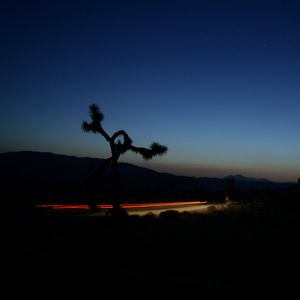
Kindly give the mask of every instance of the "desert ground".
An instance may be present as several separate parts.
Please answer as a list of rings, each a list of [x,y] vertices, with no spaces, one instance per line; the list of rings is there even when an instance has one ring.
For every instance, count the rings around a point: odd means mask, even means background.
[[[292,211],[285,212],[232,207],[222,210],[211,207],[204,213],[167,210],[158,214],[148,214],[141,216],[133,214],[121,219],[98,215],[92,215],[87,212],[57,211],[36,211],[29,215],[4,216],[1,228],[4,288],[8,288],[9,298],[14,298],[17,294],[23,297],[46,299],[60,298],[65,299],[156,299],[162,297],[166,299],[200,299],[207,295],[219,294],[245,297],[249,295],[269,297],[280,294],[287,295],[297,292],[298,272],[299,236],[296,228],[299,222],[297,214]]]

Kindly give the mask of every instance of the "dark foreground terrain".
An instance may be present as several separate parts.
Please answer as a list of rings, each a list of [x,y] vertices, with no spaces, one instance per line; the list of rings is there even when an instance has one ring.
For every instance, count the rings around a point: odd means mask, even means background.
[[[89,217],[88,213],[52,212],[38,212],[31,215],[15,215],[3,217],[1,229],[2,251],[2,293],[7,293],[6,299],[109,299],[207,299],[216,294],[226,297],[237,296],[242,299],[250,295],[256,299],[262,296],[266,299],[280,295],[290,298],[289,295],[298,293],[299,267],[298,261],[299,249],[298,243],[299,235],[296,229],[299,222],[295,211],[275,212],[230,209],[224,212],[215,212],[212,208],[211,213],[198,215],[185,213],[167,212],[158,217],[149,216],[139,217],[131,216],[118,222],[109,217]]]

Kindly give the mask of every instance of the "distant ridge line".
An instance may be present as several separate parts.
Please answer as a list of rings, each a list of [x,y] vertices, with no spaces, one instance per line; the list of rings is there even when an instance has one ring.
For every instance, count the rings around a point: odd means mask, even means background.
[[[173,174],[169,172],[163,172],[159,171],[149,168],[136,165],[131,163],[125,162],[120,162],[120,166],[131,168],[138,168],[147,172],[152,172],[158,175],[175,176],[173,177],[182,178],[200,180],[219,180],[223,181],[225,179],[229,177],[233,177],[236,181],[243,182],[269,183],[280,184],[296,184],[293,182],[277,182],[264,178],[259,178],[247,177],[240,174],[230,175],[223,177],[217,177],[197,176],[179,175]],[[86,156],[82,156],[62,154],[58,154],[53,152],[47,151],[39,151],[23,150],[18,151],[11,151],[0,153],[0,158],[3,158],[5,156],[14,156],[19,158],[23,155],[28,155],[32,157],[43,156],[45,157],[50,156],[54,158],[61,158],[81,160],[87,160],[97,162],[103,161],[103,158],[98,158]]]

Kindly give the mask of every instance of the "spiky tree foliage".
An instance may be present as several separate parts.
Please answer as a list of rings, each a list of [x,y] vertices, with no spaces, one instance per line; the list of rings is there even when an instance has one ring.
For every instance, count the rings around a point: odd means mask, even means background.
[[[118,167],[118,160],[121,154],[125,153],[129,150],[141,155],[146,160],[151,159],[156,156],[160,156],[166,153],[168,149],[167,147],[155,142],[150,145],[149,148],[139,147],[134,146],[132,140],[124,130],[120,130],[116,132],[111,136],[104,130],[102,126],[102,122],[104,118],[104,115],[96,104],[92,104],[89,108],[89,114],[92,122],[82,121],[82,129],[86,132],[91,132],[97,134],[101,134],[110,145],[111,153],[111,157],[107,158],[99,169],[98,172],[102,173],[107,165],[111,165],[112,169],[113,179],[113,185],[115,194],[113,204],[113,210],[118,211],[120,210],[121,197],[120,196],[121,188],[121,184],[119,172]],[[90,206],[91,210],[95,208],[95,204],[91,204]],[[123,142],[119,141],[121,137]]]
[[[145,160],[147,160],[151,159],[155,156],[160,155],[158,156],[165,154],[167,151],[167,147],[166,147],[155,142],[151,144],[149,148],[137,147],[131,145],[130,150],[134,152],[142,155]]]

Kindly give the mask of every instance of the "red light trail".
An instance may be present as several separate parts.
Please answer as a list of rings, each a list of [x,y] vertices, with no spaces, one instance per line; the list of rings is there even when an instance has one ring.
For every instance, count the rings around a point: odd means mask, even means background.
[[[188,205],[196,205],[207,204],[207,201],[187,201],[185,202],[168,202],[146,203],[142,203],[126,204],[122,204],[121,207],[125,209],[138,208],[152,208],[181,206]],[[74,204],[42,204],[40,205],[36,205],[37,208],[48,208],[56,210],[67,210],[74,209],[87,210],[89,209],[88,205],[84,204],[72,205]],[[98,204],[97,207],[103,209],[108,209],[112,208],[112,204]]]

